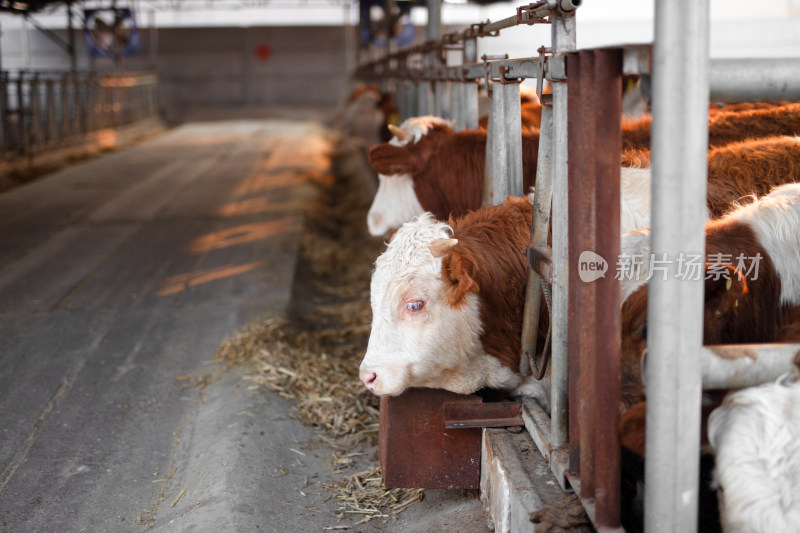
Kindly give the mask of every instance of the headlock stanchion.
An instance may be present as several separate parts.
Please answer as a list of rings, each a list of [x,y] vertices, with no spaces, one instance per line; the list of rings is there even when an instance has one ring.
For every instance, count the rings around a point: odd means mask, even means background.
[[[552,296],[549,414],[536,401],[489,407],[473,397],[439,397],[435,424],[458,428],[524,424],[562,489],[575,489],[597,530],[620,530],[620,448],[617,431],[620,414],[620,286],[614,272],[620,251],[621,75],[637,75],[652,83],[653,103],[652,156],[653,181],[652,246],[654,253],[703,250],[708,97],[721,101],[800,99],[800,83],[784,83],[800,74],[800,59],[774,59],[757,63],[708,59],[708,5],[687,0],[656,4],[656,44],[575,51],[575,10],[579,0],[542,0],[517,8],[517,15],[495,22],[487,21],[450,34],[430,33],[428,41],[360,65],[355,76],[366,81],[393,81],[402,118],[432,113],[453,119],[456,131],[478,127],[478,82],[483,79],[491,98],[486,147],[484,205],[502,203],[508,195],[528,194],[522,190],[522,146],[518,80],[536,78],[539,89],[547,79],[553,94],[540,94],[542,108],[530,246],[544,248],[552,235],[551,264],[545,274],[545,294]],[[647,531],[696,531],[701,387],[714,389],[750,386],[772,380],[800,362],[799,345],[702,347],[702,286],[680,283],[651,283],[648,310],[647,402],[645,527]],[[528,58],[477,57],[477,38],[497,36],[505,27],[551,23],[551,46]],[[531,269],[528,275],[523,323],[521,375],[531,375],[530,357],[536,353],[544,281]],[[382,464],[409,434],[386,421],[391,403],[402,399],[383,401],[381,449]],[[392,485],[423,486],[404,475],[419,459],[393,461]],[[581,279],[581,262],[598,258],[606,261],[605,275],[591,281]],[[394,408],[398,424],[433,416],[398,404]],[[444,50],[462,49],[461,65],[441,64]],[[461,471],[465,484],[474,484],[474,472]]]

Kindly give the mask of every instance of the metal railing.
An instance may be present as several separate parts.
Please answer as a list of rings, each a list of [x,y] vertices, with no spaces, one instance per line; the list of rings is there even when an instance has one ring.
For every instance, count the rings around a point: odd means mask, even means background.
[[[3,71],[0,75],[0,155],[7,157],[31,155],[76,141],[93,132],[129,125],[157,115],[158,77],[152,72],[111,73],[39,71]]]
[[[554,94],[543,96],[531,246],[546,243],[551,209],[553,246],[551,412],[546,414],[535,402],[525,402],[523,413],[525,425],[562,487],[573,486],[598,530],[620,529],[620,449],[617,433],[620,399],[620,298],[618,281],[612,275],[592,283],[579,282],[577,264],[580,251],[591,250],[603,257],[619,256],[620,202],[621,104],[622,74],[635,74],[653,79],[653,162],[653,184],[662,181],[658,202],[654,199],[652,230],[654,251],[678,225],[671,215],[679,205],[692,205],[695,212],[691,221],[680,222],[693,237],[702,237],[706,194],[690,184],[706,172],[704,131],[709,95],[721,102],[800,99],[800,59],[760,60],[756,76],[752,60],[710,60],[702,35],[708,35],[708,4],[679,0],[672,7],[657,9],[656,44],[575,51],[575,10],[580,0],[543,0],[517,9],[516,17],[476,25],[360,65],[355,77],[394,88],[402,118],[434,113],[454,121],[457,130],[477,127],[478,80],[483,80],[492,100],[488,125],[484,203],[496,203],[521,190],[519,96],[519,79],[536,77],[538,88],[548,79]],[[711,365],[716,353],[701,347],[702,308],[686,313],[687,302],[697,302],[697,287],[688,287],[650,290],[649,330],[659,333],[648,338],[659,362],[648,366],[647,493],[645,525],[647,531],[692,531],[696,530],[699,445],[700,388],[749,386],[765,382],[790,369],[797,345],[715,347],[715,351],[745,349],[758,354],[758,363],[747,367],[747,382],[742,382],[740,365]],[[484,56],[478,62],[476,38],[496,36],[502,28],[531,23],[551,23],[552,46],[538,48],[539,55],[520,59]],[[526,352],[535,348],[541,291],[537,273],[529,271],[520,370],[525,376],[531,372]],[[461,65],[427,64],[421,59],[456,49],[462,51]],[[697,26],[686,31],[687,13]],[[692,240],[693,247],[704,248],[702,240]],[[671,453],[649,452],[668,447]],[[686,432],[684,423],[697,426]]]

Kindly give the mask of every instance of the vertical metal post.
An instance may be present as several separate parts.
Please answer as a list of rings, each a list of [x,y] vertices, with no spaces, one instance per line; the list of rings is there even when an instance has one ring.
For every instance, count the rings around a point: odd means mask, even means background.
[[[549,230],[552,196],[552,103],[548,95],[543,95],[538,152],[530,246],[535,247],[546,246]],[[533,269],[529,269],[526,286],[525,305],[523,315],[523,327],[521,339],[521,347],[520,372],[525,377],[531,373],[529,358],[536,350],[542,293],[541,283],[538,275]]]
[[[464,129],[474,129],[478,127],[478,86],[476,82],[469,82],[461,84],[462,95],[461,104],[461,112],[463,115],[464,125]]]
[[[24,80],[25,72],[18,72],[17,87],[17,105],[18,127],[19,136],[18,143],[18,147],[22,153],[26,153],[28,146],[28,130],[26,126],[27,122],[27,115],[24,96]]]
[[[507,175],[508,167],[507,145],[504,138],[504,114],[506,107],[503,100],[505,95],[500,83],[490,82],[492,87],[487,135],[485,171],[483,204],[488,206],[502,203],[508,194],[505,176]]]
[[[408,90],[408,104],[407,111],[408,115],[404,118],[414,117],[419,115],[418,110],[419,91],[418,82],[410,82]]]
[[[431,83],[427,81],[420,81],[417,85],[417,97],[416,101],[417,105],[417,109],[416,116],[421,116],[430,115],[432,111],[431,98],[432,97],[431,90]]]
[[[428,41],[432,41],[438,39],[441,35],[441,12],[442,0],[427,0],[426,2],[428,9],[427,38]]]
[[[158,64],[157,55],[158,57],[158,32],[156,24],[156,11],[152,9],[149,13],[148,33],[150,69],[156,69]],[[349,57],[350,49],[346,53],[346,57]],[[347,28],[350,32],[355,31],[351,28]]]
[[[619,416],[620,394],[621,308],[620,285],[615,275],[616,258],[620,255],[620,191],[621,141],[622,51],[605,49],[594,52],[594,80],[591,90],[595,92],[595,156],[596,168],[595,205],[596,253],[607,260],[609,268],[605,276],[596,280],[596,293],[594,326],[595,332],[595,402],[599,422],[595,428],[595,521],[598,528],[617,528],[620,524],[620,448],[617,430]]]
[[[0,143],[2,143],[0,149],[4,153],[10,149],[8,111],[8,85],[9,81],[7,72],[0,70]]]
[[[68,44],[68,53],[70,57],[70,68],[73,73],[77,71],[77,64],[75,40],[75,35],[73,25],[72,0],[66,1],[67,7],[67,22]]]
[[[529,191],[523,191],[522,146],[521,127],[520,86],[517,82],[508,84],[498,84],[495,89],[503,92],[502,104],[504,108],[502,125],[503,141],[506,147],[506,171],[503,176],[505,183],[505,192],[502,197],[496,199],[500,202],[504,201],[508,195],[521,196]]]
[[[461,101],[463,107],[464,121],[464,129],[474,129],[478,127],[478,86],[477,82],[468,82],[461,85],[463,93]],[[477,62],[478,53],[477,52],[477,38],[465,39],[463,46],[464,46],[462,55],[464,64],[471,64]]]
[[[60,127],[61,139],[69,137],[70,133],[70,121],[67,77],[65,74],[60,81],[60,100],[61,104],[60,117]]]
[[[709,1],[676,0],[656,3],[652,101],[652,251],[656,259],[666,259],[666,273],[655,273],[649,282],[647,382],[646,460],[645,530],[649,532],[693,532],[697,528],[701,392],[700,354],[703,334],[703,280],[677,279],[677,260],[680,253],[705,255],[704,228],[706,188],[709,83]]]
[[[400,81],[395,84],[394,99],[396,105],[398,110],[398,116],[400,123],[405,117],[405,97],[406,99],[405,90],[405,84]]]
[[[578,421],[577,428],[570,427],[570,451],[577,445],[579,456],[581,498],[590,499],[595,497],[595,432],[597,417],[595,409],[595,395],[596,330],[594,326],[596,318],[596,283],[580,281],[580,255],[585,251],[596,252],[596,232],[595,199],[597,182],[595,178],[596,169],[595,128],[594,52],[583,51],[568,57],[570,132],[569,175],[569,235],[568,254],[573,266],[569,271],[569,350],[570,374],[568,381],[573,384],[569,391],[571,400],[570,419]],[[572,440],[577,430],[577,442]]]
[[[455,82],[451,84],[451,117],[454,121],[454,127],[456,131],[461,131],[465,129],[465,116],[462,102],[465,95],[464,87],[467,83]]]
[[[453,118],[452,117],[449,110],[448,100],[447,102],[448,83],[444,81],[437,81],[433,83],[434,91],[434,115],[447,119]]]
[[[568,138],[567,86],[563,82],[566,68],[564,53],[574,50],[576,45],[574,13],[565,13],[554,9],[551,14],[551,27],[553,56],[550,62],[550,79],[553,89],[553,248],[553,309],[551,391],[551,443],[555,448],[567,442],[568,373],[567,368],[568,314],[568,251],[567,160]]]
[[[427,32],[427,41],[433,41],[437,39],[441,36],[441,10],[442,0],[427,0],[428,15]],[[437,84],[434,82],[420,82],[421,90],[418,115],[429,115],[439,111],[436,107],[437,103],[430,101],[436,99],[434,93]],[[435,50],[425,55],[424,62],[426,73],[430,73],[432,69],[440,65],[441,59]]]
[[[30,140],[32,148],[42,143],[43,137],[41,103],[39,87],[39,75],[35,74],[30,83],[30,100],[31,128]]]

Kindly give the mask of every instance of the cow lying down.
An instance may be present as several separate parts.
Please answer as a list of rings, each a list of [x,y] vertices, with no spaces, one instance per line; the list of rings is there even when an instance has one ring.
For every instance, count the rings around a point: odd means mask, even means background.
[[[402,226],[391,239],[386,250],[377,260],[371,283],[372,329],[366,354],[360,366],[360,377],[369,390],[378,395],[398,395],[411,387],[439,388],[468,395],[484,387],[502,389],[536,398],[546,406],[548,395],[541,383],[531,377],[523,379],[518,373],[520,352],[521,323],[527,268],[522,252],[529,244],[532,206],[528,198],[510,198],[503,204],[484,208],[446,224],[426,214]]]

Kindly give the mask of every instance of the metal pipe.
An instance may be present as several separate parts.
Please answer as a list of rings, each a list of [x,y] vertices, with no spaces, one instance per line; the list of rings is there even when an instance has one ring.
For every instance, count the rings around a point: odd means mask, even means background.
[[[419,106],[419,82],[410,82],[408,90],[408,101],[407,114],[406,118],[418,116]]]
[[[417,106],[416,111],[416,116],[421,116],[430,115],[432,110],[431,99],[432,96],[431,91],[431,83],[426,81],[422,81],[417,84],[417,95],[416,102]]]
[[[551,389],[551,400],[552,446],[557,447],[567,442],[567,413],[568,391],[567,353],[568,331],[568,249],[567,162],[568,136],[567,87],[561,80],[551,79],[553,88],[553,262],[554,273],[553,294],[553,311]],[[575,15],[552,12],[551,20],[552,47],[555,55],[554,59],[564,60],[562,53],[575,50]]]
[[[785,374],[800,370],[795,365],[800,364],[800,344],[756,344],[752,345],[729,345],[704,347],[702,351],[702,379],[703,389],[722,389],[750,387],[773,381]]]
[[[505,178],[508,168],[507,145],[505,141],[504,116],[505,108],[504,101],[504,92],[500,83],[493,83],[487,133],[486,154],[484,185],[484,205],[495,205],[503,202],[508,193],[506,188],[507,184]]]
[[[617,431],[620,401],[621,306],[620,282],[610,273],[596,280],[596,297],[594,322],[595,394],[596,418],[600,421],[595,428],[595,522],[598,529],[620,527],[620,445]],[[601,49],[594,52],[594,81],[591,89],[595,95],[595,140],[596,182],[594,204],[596,253],[614,264],[620,253],[620,174],[622,145],[621,138],[622,55],[620,50]]]
[[[463,44],[463,64],[476,63],[478,58],[477,53],[477,38],[465,38]]]
[[[541,247],[547,245],[552,201],[552,102],[543,100],[540,128],[536,174],[530,247]],[[520,374],[526,376],[531,373],[530,356],[536,353],[539,329],[542,289],[539,275],[532,269],[528,269],[521,341]]]
[[[710,62],[709,78],[710,82],[710,101],[725,102],[762,101],[800,101],[800,58],[750,58],[748,59],[717,59]]]
[[[521,196],[530,191],[523,191],[522,143],[521,130],[520,86],[517,82],[510,84],[498,84],[494,90],[503,92],[502,104],[504,108],[502,125],[503,133],[503,140],[506,150],[506,172],[500,176],[505,182],[504,192],[502,196],[496,199],[500,202],[504,201],[508,195]]]
[[[697,527],[698,507],[701,382],[700,356],[703,334],[703,279],[681,280],[676,276],[679,253],[703,255],[705,248],[704,227],[705,219],[709,84],[709,1],[676,0],[656,3],[652,101],[652,250],[655,258],[666,259],[666,274],[653,276],[649,283],[648,316],[648,339],[646,439],[647,457],[644,476],[648,480],[645,498],[645,530],[649,532],[666,531],[694,532]]]
[[[454,121],[454,127],[456,131],[461,131],[465,129],[465,118],[464,107],[462,103],[464,98],[465,98],[464,83],[453,83],[451,86],[451,117]]]
[[[470,82],[461,84],[464,95],[462,101],[464,117],[464,125],[465,129],[474,129],[478,127],[479,120],[478,97],[478,85],[474,82]]]
[[[569,397],[573,399],[571,407],[568,411],[569,471],[571,476],[581,477],[580,459],[581,455],[580,436],[582,432],[581,420],[582,422],[581,408],[583,396],[581,392],[581,355],[579,331],[580,324],[575,313],[571,311],[570,316],[568,347],[568,387]],[[584,155],[593,154],[592,150],[578,149],[584,145],[580,138],[582,129],[574,118],[584,116],[580,109],[583,78],[580,69],[580,54],[570,54],[567,58],[567,69],[572,81],[568,84],[568,113],[574,119],[569,122],[569,136],[571,140],[571,147],[577,152],[574,157],[570,157],[572,163],[569,167],[569,188],[575,192],[575,181],[581,174],[577,168],[585,159]],[[589,287],[578,284],[578,272],[574,269],[569,272],[569,285],[574,288],[569,295],[569,309],[576,311],[581,309],[580,291]],[[570,236],[568,254],[580,253],[581,243],[573,243],[573,236]],[[570,203],[574,201],[573,196],[578,196],[573,193],[569,195]],[[576,209],[570,205],[570,214]]]
[[[448,82],[442,81],[438,81],[433,83],[434,91],[434,115],[447,119],[452,118],[449,109],[447,100],[448,86]]]
[[[595,105],[597,96],[594,89],[594,51],[583,51],[567,57],[570,81],[568,85],[569,97],[568,105],[571,119],[569,124],[570,144],[570,163],[568,171],[569,187],[569,232],[568,253],[578,267],[581,254],[585,251],[596,251],[594,200],[597,188],[595,157]],[[577,443],[572,443],[574,432],[570,431],[570,446],[577,444],[579,449],[580,482],[580,495],[583,500],[595,498],[595,430],[597,418],[594,408],[595,384],[596,343],[594,326],[596,303],[596,284],[582,282],[579,276],[579,268],[571,268],[569,272],[569,292],[570,318],[568,343],[570,362],[577,365],[570,365],[570,396],[573,402],[569,417],[578,421]]]

